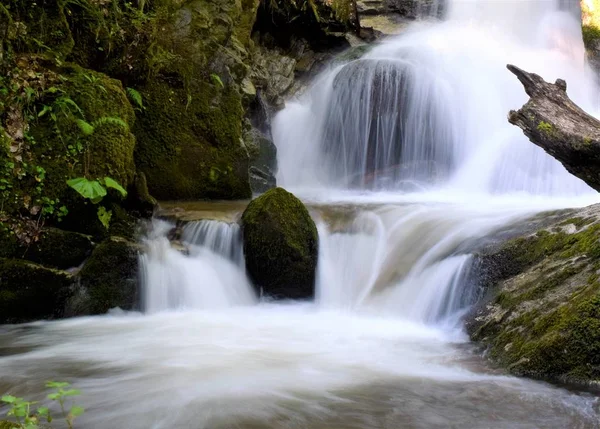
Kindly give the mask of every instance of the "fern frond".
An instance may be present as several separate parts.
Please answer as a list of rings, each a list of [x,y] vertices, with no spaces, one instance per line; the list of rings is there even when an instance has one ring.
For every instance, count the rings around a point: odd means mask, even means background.
[[[94,133],[95,129],[94,126],[93,126],[86,121],[81,119],[76,120],[76,122],[82,133],[86,136],[88,136]]]
[[[143,100],[142,96],[138,91],[133,88],[128,87],[126,88],[127,94],[128,96],[135,105],[141,109],[145,108],[144,107],[143,104]]]
[[[98,119],[94,121],[93,121],[91,125],[95,128],[97,128],[106,125],[114,125],[122,127],[127,130],[129,130],[129,126],[128,125],[123,119],[116,117],[102,117]]]

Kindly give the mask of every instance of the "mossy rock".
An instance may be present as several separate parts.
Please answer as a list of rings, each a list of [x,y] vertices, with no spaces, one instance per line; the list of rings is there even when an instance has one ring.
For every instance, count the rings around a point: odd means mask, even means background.
[[[65,272],[47,268],[25,261],[13,259],[0,259],[0,323],[17,323],[43,319],[49,319],[62,317],[65,303],[70,295],[70,289],[73,282],[72,276]]]
[[[48,221],[56,223],[63,217],[59,227],[94,234],[93,228],[86,227],[95,223],[97,207],[87,211],[84,206],[86,201],[66,183],[68,179],[84,176],[91,179],[111,177],[126,188],[132,183],[135,173],[134,154],[135,138],[131,131],[135,115],[121,83],[103,74],[67,63],[58,66],[50,58],[34,55],[22,55],[15,60],[11,84],[28,88],[31,95],[28,102],[23,104],[18,93],[10,93],[2,100],[6,106],[16,110],[17,121],[12,121],[8,116],[0,117],[12,132],[12,147],[20,148],[15,152],[6,151],[0,158],[0,180],[4,180],[2,190],[3,210],[10,215],[24,215],[39,219],[39,213]],[[68,216],[58,216],[64,208],[70,212]]]
[[[89,236],[73,232],[66,231],[55,228],[45,228],[42,231],[38,240],[26,249],[23,255],[24,258],[43,265],[60,269],[65,269],[75,267],[81,264],[91,253],[93,248],[93,244]]]
[[[242,199],[251,197],[248,175],[248,155],[241,143],[243,110],[239,93],[232,87],[221,88],[217,85],[199,81],[190,101],[184,88],[174,88],[166,82],[156,81],[142,91],[147,107],[144,113],[140,115],[135,131],[137,139],[136,160],[138,170],[146,175],[149,192],[159,200],[192,199]]]
[[[303,203],[292,194],[281,188],[274,188],[252,201],[243,213],[242,220],[246,266],[249,275],[259,293],[278,298],[304,299],[314,296],[315,278],[318,254],[318,234],[315,224]]]
[[[598,273],[600,269],[600,224],[595,216],[568,218],[532,235],[510,240],[486,260],[497,264],[496,284],[491,286],[490,299],[480,305],[475,313],[467,319],[467,327],[472,339],[481,343],[487,348],[489,357],[500,366],[517,375],[567,383],[595,385],[600,381],[600,285]],[[593,213],[593,209],[583,209]]]
[[[113,237],[98,245],[82,269],[79,275],[80,288],[69,303],[68,315],[104,314],[110,309],[118,307],[124,310],[131,310],[137,308],[139,295],[138,288],[138,258],[139,250],[137,245],[117,237]]]

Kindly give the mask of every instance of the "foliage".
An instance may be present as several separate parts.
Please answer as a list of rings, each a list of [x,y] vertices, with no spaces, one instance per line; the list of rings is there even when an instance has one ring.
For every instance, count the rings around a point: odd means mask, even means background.
[[[224,86],[223,82],[219,76],[216,74],[214,73],[210,75],[211,79],[213,82],[214,83],[222,88],[224,88]]]
[[[136,105],[138,109],[143,110],[144,108],[142,95],[136,90],[132,88],[128,87],[126,89],[128,97],[129,97],[132,102]]]
[[[84,177],[79,177],[68,180],[67,184],[84,198],[89,200],[94,204],[99,204],[108,193],[107,189],[114,189],[119,192],[122,197],[127,197],[127,191],[116,181],[110,177],[106,177],[102,179],[90,180]],[[110,224],[110,220],[112,216],[112,212],[101,205],[97,211],[98,218],[107,230]]]
[[[48,407],[34,407],[37,402],[31,401],[27,401],[22,398],[16,397],[12,395],[3,395],[1,401],[9,406],[8,417],[12,417],[16,422],[15,428],[22,429],[36,429],[41,428],[40,424],[43,422],[51,423],[53,420]],[[73,404],[69,409],[67,406],[67,399],[81,394],[79,390],[70,388],[70,384],[65,382],[58,382],[50,381],[46,383],[46,387],[53,390],[46,398],[58,402],[62,415],[69,429],[73,429],[75,419],[84,413],[84,408]]]

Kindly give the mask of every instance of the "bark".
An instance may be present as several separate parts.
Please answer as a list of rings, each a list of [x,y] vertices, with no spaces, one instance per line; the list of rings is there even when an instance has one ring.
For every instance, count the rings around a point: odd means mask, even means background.
[[[566,90],[566,82],[560,78],[553,84],[544,81],[540,76],[525,71],[513,65],[506,66],[521,82],[531,99],[517,111],[510,111],[508,118],[509,122],[521,128],[526,136],[535,144],[562,163],[570,173],[581,179],[594,189],[600,192],[600,121],[589,115],[569,99]]]

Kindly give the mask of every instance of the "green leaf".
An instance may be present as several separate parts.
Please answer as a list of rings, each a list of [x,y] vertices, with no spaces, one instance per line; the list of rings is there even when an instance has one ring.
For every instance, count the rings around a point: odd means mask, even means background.
[[[38,113],[38,118],[43,116],[51,110],[50,106],[44,105],[42,110]]]
[[[98,218],[105,228],[108,229],[110,225],[110,221],[112,216],[112,211],[108,210],[108,212],[105,207],[101,206],[99,206],[97,214]]]
[[[37,413],[41,416],[48,416],[49,410],[47,407],[41,407],[37,409]]]
[[[142,95],[136,90],[132,88],[128,87],[127,86],[126,90],[129,97],[134,103],[135,105],[141,109],[144,109]]]
[[[74,417],[76,417],[82,415],[84,412],[85,411],[83,407],[79,406],[73,406],[70,411],[70,414]]]
[[[210,76],[213,82],[214,83],[218,85],[222,88],[224,88],[224,86],[223,82],[220,77],[216,74],[214,73],[210,75]]]
[[[62,397],[61,396],[59,393],[52,393],[47,395],[47,398],[52,400],[56,400]]]
[[[81,119],[76,120],[76,122],[82,133],[86,136],[88,136],[94,133],[95,129],[93,126],[86,121]]]
[[[91,181],[83,177],[68,180],[67,184],[85,198],[92,200],[95,203],[100,201],[107,193],[106,189],[97,181]],[[53,386],[47,386],[50,387],[55,387]]]
[[[63,396],[77,396],[81,394],[81,391],[78,389],[71,389],[63,392],[62,391]],[[100,207],[99,210],[103,208],[104,207]]]
[[[107,188],[111,188],[116,190],[121,193],[122,196],[125,197],[127,196],[127,192],[118,182],[113,179],[109,177],[105,177],[104,180],[104,186]]]
[[[49,381],[44,385],[48,388],[62,388],[70,386],[70,383],[66,382],[61,382]],[[75,180],[77,179],[72,179]]]
[[[102,117],[98,119],[94,121],[93,121],[91,125],[95,128],[106,125],[114,125],[119,126],[127,130],[129,130],[129,126],[128,125],[123,119],[116,117]]]
[[[2,395],[1,401],[7,403],[12,403],[16,402],[18,398],[15,397],[11,395],[4,395],[3,397]]]

